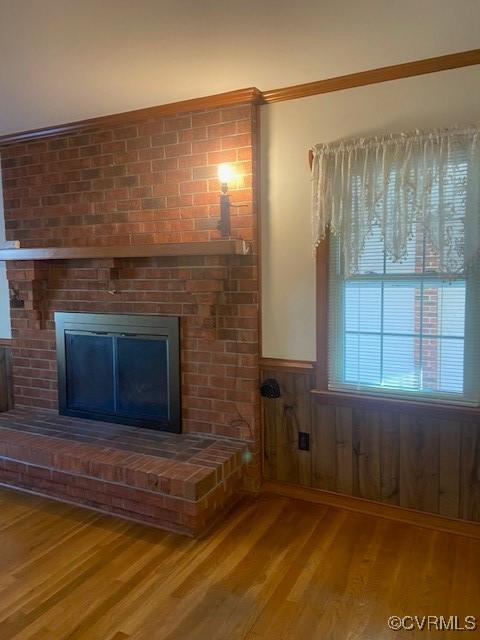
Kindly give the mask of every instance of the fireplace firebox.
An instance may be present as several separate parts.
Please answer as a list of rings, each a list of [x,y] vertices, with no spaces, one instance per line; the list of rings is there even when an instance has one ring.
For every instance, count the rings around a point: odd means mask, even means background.
[[[150,315],[70,313],[55,312],[59,399],[59,412],[63,415],[95,419],[175,432],[181,432],[180,405],[179,319],[174,317]]]

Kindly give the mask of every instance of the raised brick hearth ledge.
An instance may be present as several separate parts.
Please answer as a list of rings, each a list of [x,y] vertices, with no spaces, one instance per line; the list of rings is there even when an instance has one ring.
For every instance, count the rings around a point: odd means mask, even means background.
[[[236,501],[242,478],[243,456],[247,445],[236,440],[189,434],[173,434],[102,422],[63,417],[52,411],[17,409],[0,414],[0,483],[131,519],[180,533],[195,536],[202,534],[214,523],[218,516]]]

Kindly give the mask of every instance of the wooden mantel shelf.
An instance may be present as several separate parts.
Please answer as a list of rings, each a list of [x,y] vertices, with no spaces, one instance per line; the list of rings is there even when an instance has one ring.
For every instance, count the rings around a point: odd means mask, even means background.
[[[226,255],[244,255],[249,253],[250,247],[244,240],[217,240],[204,242],[172,243],[141,245],[77,247],[16,248],[0,248],[0,261],[39,260],[93,259],[98,258],[127,258],[175,256]]]

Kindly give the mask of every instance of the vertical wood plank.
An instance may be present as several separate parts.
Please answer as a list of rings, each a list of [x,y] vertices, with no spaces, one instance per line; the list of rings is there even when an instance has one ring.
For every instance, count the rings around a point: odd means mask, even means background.
[[[294,396],[296,400],[296,428],[296,437],[295,450],[298,459],[297,461],[298,467],[297,474],[299,483],[306,486],[310,486],[312,481],[311,461],[312,457],[312,424],[311,399],[310,390],[314,387],[315,379],[313,375],[299,375],[292,374],[294,386]],[[310,451],[303,451],[298,449],[298,432],[305,432],[310,434]]]
[[[459,517],[460,505],[460,462],[461,440],[461,423],[447,420],[441,420],[438,423],[439,437],[439,513],[446,516],[453,517]]]
[[[438,513],[439,503],[439,433],[435,420],[407,415],[401,415],[400,420],[400,506]]]
[[[299,431],[310,433],[311,429],[310,392],[313,384],[313,376],[286,372],[264,371],[264,378],[270,377],[278,379],[282,396],[277,399],[264,398],[262,402],[264,421],[264,438],[265,442],[264,453],[264,472],[266,477],[286,482],[299,483],[309,485],[311,478],[311,451],[299,451],[298,446],[298,435]]]
[[[293,453],[295,442],[294,426],[289,412],[286,408],[293,402],[292,385],[291,375],[287,373],[275,374],[275,372],[267,372],[267,377],[274,377],[278,380],[282,394],[280,398],[276,399],[264,399],[264,404],[272,404],[275,422],[274,429],[274,438],[273,445],[275,449],[274,454],[276,472],[276,476],[280,481],[289,482],[297,482],[297,462],[296,457]]]
[[[353,438],[352,415],[352,409],[347,407],[336,407],[336,490],[341,493],[351,494],[353,491]]]
[[[480,521],[480,425],[477,423],[463,423],[462,428],[461,458],[462,472],[461,479],[460,512],[461,517],[465,519]]]
[[[312,446],[312,486],[326,490],[336,491],[336,486],[337,465],[336,462],[336,422],[335,407],[313,403]]]
[[[354,438],[353,442],[354,460],[354,494],[360,497],[379,501],[381,496],[380,483],[380,420],[378,412],[367,410],[357,410],[355,409],[353,413],[353,428]]]
[[[278,479],[276,451],[277,449],[276,444],[278,419],[276,401],[263,398],[261,403],[263,426],[263,474],[268,479]]]
[[[380,448],[380,473],[381,477],[380,486],[380,498],[384,503],[399,505],[400,448],[399,419],[398,414],[385,411],[381,413],[380,422],[380,437],[381,441]]]

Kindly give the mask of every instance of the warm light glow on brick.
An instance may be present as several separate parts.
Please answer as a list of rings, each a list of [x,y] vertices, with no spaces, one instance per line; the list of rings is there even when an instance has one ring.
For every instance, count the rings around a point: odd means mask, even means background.
[[[227,184],[233,180],[234,176],[234,171],[231,165],[227,163],[223,163],[218,166],[218,175],[219,179],[222,184]]]

